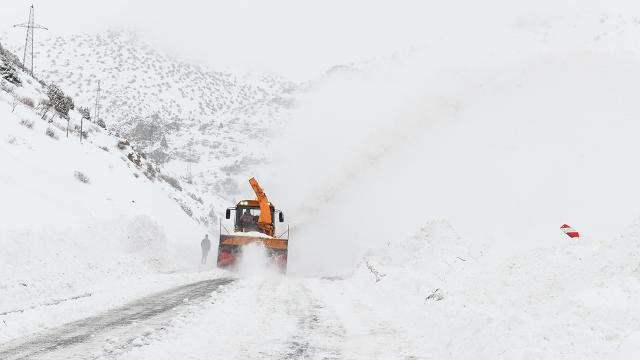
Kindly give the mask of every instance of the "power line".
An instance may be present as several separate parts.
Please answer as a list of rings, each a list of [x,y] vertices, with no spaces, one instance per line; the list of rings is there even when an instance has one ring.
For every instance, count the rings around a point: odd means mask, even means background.
[[[26,23],[14,25],[14,27],[23,27],[27,29],[26,33],[25,48],[24,46],[23,64],[26,70],[33,76],[34,72],[34,66],[33,62],[34,58],[34,29],[40,29],[49,30],[45,27],[37,24],[35,24],[34,18],[35,16],[34,11],[34,7],[32,4],[30,7],[28,22]]]

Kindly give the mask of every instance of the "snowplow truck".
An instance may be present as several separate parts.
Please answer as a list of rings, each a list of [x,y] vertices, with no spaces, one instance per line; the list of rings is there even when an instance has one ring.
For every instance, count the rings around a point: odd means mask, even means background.
[[[276,236],[275,220],[277,215],[279,222],[284,222],[284,214],[270,203],[266,195],[254,177],[248,180],[256,195],[256,199],[239,201],[236,206],[226,209],[225,219],[231,219],[233,214],[234,224],[234,233],[230,233],[224,225],[220,222],[220,236],[218,249],[217,266],[221,268],[233,268],[241,254],[243,246],[250,244],[258,244],[264,247],[270,259],[282,272],[286,271],[287,264],[289,227],[281,234]]]

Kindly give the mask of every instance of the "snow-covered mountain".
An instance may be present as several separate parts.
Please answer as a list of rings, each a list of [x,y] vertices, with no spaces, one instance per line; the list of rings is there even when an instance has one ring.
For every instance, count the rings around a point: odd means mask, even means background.
[[[133,117],[157,114],[164,118],[202,119],[263,100],[268,100],[281,93],[291,85],[276,76],[268,75],[238,77],[229,73],[213,71],[177,59],[154,49],[131,33],[111,31],[103,34],[79,34],[68,38],[58,37],[40,40],[36,46],[36,64],[39,76],[66,89],[76,98],[87,103],[94,101],[97,81],[101,81],[103,98],[102,111],[107,122],[116,125],[129,121]]]
[[[95,105],[98,80],[101,87],[100,117],[104,119],[108,127],[131,142],[137,149],[159,164],[163,164],[208,194],[235,195],[238,190],[237,181],[243,181],[247,164],[257,163],[263,159],[262,147],[268,140],[268,135],[278,131],[294,101],[290,94],[296,90],[294,85],[277,76],[268,74],[237,76],[229,73],[214,71],[175,58],[154,49],[131,33],[114,31],[103,34],[85,34],[39,40],[36,46],[36,72],[43,80],[57,84],[81,103]],[[22,47],[17,43],[10,48],[16,50]]]

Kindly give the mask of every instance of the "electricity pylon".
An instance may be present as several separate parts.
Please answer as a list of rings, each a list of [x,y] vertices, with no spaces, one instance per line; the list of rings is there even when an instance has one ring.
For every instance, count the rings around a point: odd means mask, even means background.
[[[34,23],[34,7],[35,6],[31,5],[29,15],[28,22],[26,23],[14,25],[14,27],[23,27],[27,29],[23,59],[23,64],[25,69],[33,76],[34,72],[33,70],[34,48],[34,29],[40,29],[49,30],[45,27]]]

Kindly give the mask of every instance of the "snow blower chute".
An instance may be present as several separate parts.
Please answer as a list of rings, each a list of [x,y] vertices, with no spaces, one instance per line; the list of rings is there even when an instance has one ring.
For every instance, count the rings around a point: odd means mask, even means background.
[[[241,254],[243,246],[256,243],[263,246],[272,262],[276,264],[282,272],[286,271],[287,263],[289,227],[280,235],[276,236],[275,216],[277,213],[279,222],[284,222],[284,215],[269,202],[267,196],[254,177],[248,180],[256,195],[257,200],[241,200],[235,207],[226,209],[226,219],[231,219],[232,210],[235,214],[234,219],[234,232],[230,233],[220,222],[220,235],[217,262],[217,266],[221,268],[233,267]],[[222,234],[224,229],[227,234]]]

